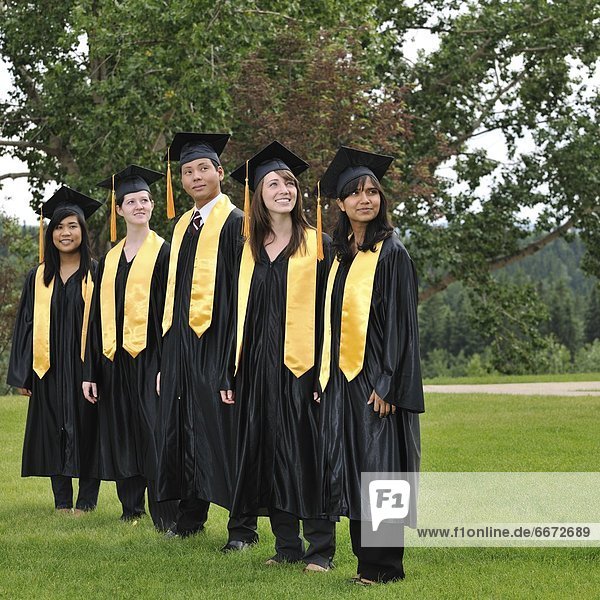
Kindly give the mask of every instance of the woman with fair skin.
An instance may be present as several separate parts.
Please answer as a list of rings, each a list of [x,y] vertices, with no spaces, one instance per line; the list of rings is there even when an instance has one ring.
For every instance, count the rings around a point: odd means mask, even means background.
[[[99,408],[99,471],[102,479],[115,480],[123,511],[121,520],[134,520],[144,514],[146,486],[148,490],[150,512],[157,530],[167,530],[176,518],[177,502],[158,503],[155,499],[154,483],[157,459],[154,436],[158,399],[155,382],[160,366],[162,336],[161,327],[170,246],[149,228],[154,205],[148,186],[161,177],[160,173],[132,165],[99,185],[115,189],[115,213],[122,217],[126,225],[127,235],[99,262],[97,283],[92,303],[88,341],[85,358],[83,391],[87,400]]]
[[[341,147],[321,180],[322,193],[336,199],[340,212],[334,235],[333,246],[336,256],[329,278],[326,305],[331,307],[325,317],[327,338],[324,342],[321,373],[323,393],[321,419],[324,510],[327,514],[349,517],[352,548],[358,560],[356,582],[364,585],[403,579],[403,540],[399,538],[397,547],[378,547],[362,544],[361,521],[368,521],[361,507],[361,473],[405,473],[418,472],[420,455],[418,414],[424,410],[419,358],[417,315],[417,283],[413,263],[388,221],[386,200],[379,182],[391,162],[392,158]]]
[[[235,472],[232,514],[269,515],[275,539],[275,554],[266,564],[273,565],[289,562],[304,562],[306,571],[329,571],[335,549],[334,522],[321,518],[318,488],[317,444],[319,412],[315,350],[321,331],[322,301],[328,265],[320,253],[318,238],[322,235],[309,226],[303,215],[299,185],[295,177],[309,166],[279,143],[273,142],[248,161],[249,186],[254,190],[250,211],[249,234],[242,254],[238,284],[236,393],[234,399],[222,391],[223,402],[235,405],[238,428],[238,460]],[[244,183],[247,168],[243,165],[231,175]],[[300,532],[300,518],[303,522],[303,533],[309,545],[305,552]],[[328,252],[329,239],[324,244]]]
[[[96,507],[100,480],[94,474],[97,449],[97,410],[85,401],[81,392],[82,370],[81,349],[86,297],[91,298],[92,276],[95,266],[90,256],[89,241],[85,220],[100,206],[99,202],[63,186],[42,206],[42,215],[51,219],[44,238],[45,260],[27,275],[15,326],[7,382],[18,388],[20,393],[30,398],[23,451],[22,476],[50,476],[56,509],[61,512],[80,514]],[[73,509],[73,477],[79,477],[78,498]]]

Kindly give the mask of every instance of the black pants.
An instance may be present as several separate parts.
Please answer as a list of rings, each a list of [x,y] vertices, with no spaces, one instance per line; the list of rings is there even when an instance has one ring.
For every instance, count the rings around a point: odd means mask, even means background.
[[[123,511],[121,519],[126,520],[130,520],[145,514],[145,493],[148,488],[148,503],[151,516],[156,529],[164,531],[172,527],[176,520],[178,501],[173,501],[157,502],[156,497],[154,481],[146,480],[142,475],[129,478],[116,481],[117,494],[122,506]]]
[[[195,497],[190,499],[182,499],[179,503],[179,509],[176,522],[176,532],[180,535],[184,536],[192,534],[202,530],[207,519],[210,502]],[[237,518],[230,517],[228,524],[228,541],[241,541],[249,543],[254,543],[258,541],[257,524],[257,517],[253,516],[245,516]]]
[[[355,520],[350,520],[350,534],[353,552],[358,559],[357,574],[364,578],[375,581],[386,582],[395,580],[404,579],[403,559],[404,547],[363,547],[361,543],[361,521]]]
[[[56,509],[61,509],[65,508],[69,509],[73,508],[73,493],[72,478],[67,476],[57,475],[51,477],[51,482]],[[96,507],[99,492],[100,480],[91,478],[79,478],[79,490],[75,508],[86,511],[92,510]]]
[[[300,519],[293,514],[273,508],[269,510],[271,526],[275,539],[276,558],[283,561],[313,563],[326,568],[330,567],[335,553],[335,522],[325,519],[302,519],[303,535],[309,545],[305,552],[303,540],[300,536]]]

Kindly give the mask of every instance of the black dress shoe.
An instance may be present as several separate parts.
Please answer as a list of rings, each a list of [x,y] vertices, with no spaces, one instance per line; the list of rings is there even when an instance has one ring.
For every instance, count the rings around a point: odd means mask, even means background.
[[[238,540],[229,540],[226,545],[221,548],[221,552],[226,553],[234,551],[239,551],[248,549],[255,545],[259,541],[256,540],[249,542]]]
[[[121,521],[128,522],[132,522],[137,520],[145,516],[147,514],[144,512],[139,512],[141,513],[127,514],[128,515],[123,514],[120,518]]]

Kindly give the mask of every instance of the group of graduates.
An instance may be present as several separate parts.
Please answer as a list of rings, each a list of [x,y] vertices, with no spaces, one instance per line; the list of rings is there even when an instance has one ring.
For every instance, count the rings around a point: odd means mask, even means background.
[[[385,549],[361,544],[361,472],[417,472],[420,460],[419,415],[424,409],[419,359],[416,273],[411,259],[390,225],[386,199],[380,183],[393,158],[341,146],[318,185],[322,194],[336,200],[340,216],[331,238],[321,232],[320,195],[316,229],[307,222],[297,178],[309,165],[280,143],[272,142],[230,174],[245,187],[243,213],[220,191],[224,172],[219,158],[230,136],[222,134],[177,133],[167,153],[167,215],[174,216],[170,160],[179,161],[182,188],[195,204],[176,221],[170,244],[149,228],[154,204],[150,187],[164,174],[132,165],[98,184],[112,190],[111,240],[116,242],[116,216],[123,218],[128,233],[97,263],[91,258],[86,221],[102,204],[63,185],[41,208],[41,217],[50,219],[44,235],[40,228],[40,264],[27,275],[14,332],[7,382],[30,397],[23,452],[22,476],[50,476],[57,510],[79,513],[95,509],[101,479],[115,481],[124,521],[144,515],[146,490],[153,524],[169,538],[190,536],[204,529],[211,501],[229,510],[227,551],[244,550],[257,542],[257,516],[268,514],[275,538],[275,553],[267,564],[303,563],[306,571],[329,571],[335,551],[335,524],[341,515],[349,518],[352,548],[358,560],[356,583],[367,585],[404,578],[402,545]],[[73,509],[73,477],[79,477],[79,494]]]

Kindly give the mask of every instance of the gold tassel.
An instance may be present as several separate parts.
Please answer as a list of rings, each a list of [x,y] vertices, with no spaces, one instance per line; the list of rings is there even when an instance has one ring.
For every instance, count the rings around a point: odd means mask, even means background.
[[[39,263],[44,262],[44,235],[43,208],[40,204],[40,214],[39,233],[39,237],[38,241],[39,245]]]
[[[324,259],[324,253],[322,235],[322,215],[321,204],[320,183],[320,179],[317,183],[317,219],[316,217],[317,225],[317,259],[320,261]]]
[[[246,164],[245,191],[244,194],[244,214],[243,235],[246,240],[250,237],[250,198],[249,179],[248,175],[249,167],[249,162],[247,159]]]
[[[110,225],[110,240],[112,243],[116,242],[117,238],[116,210],[116,198],[114,182],[114,175],[113,173],[112,180],[111,208]]]
[[[175,211],[173,194],[172,183],[171,169],[170,160],[170,145],[167,154],[167,172],[166,195],[166,205],[167,217],[169,220],[174,218],[176,214]]]

